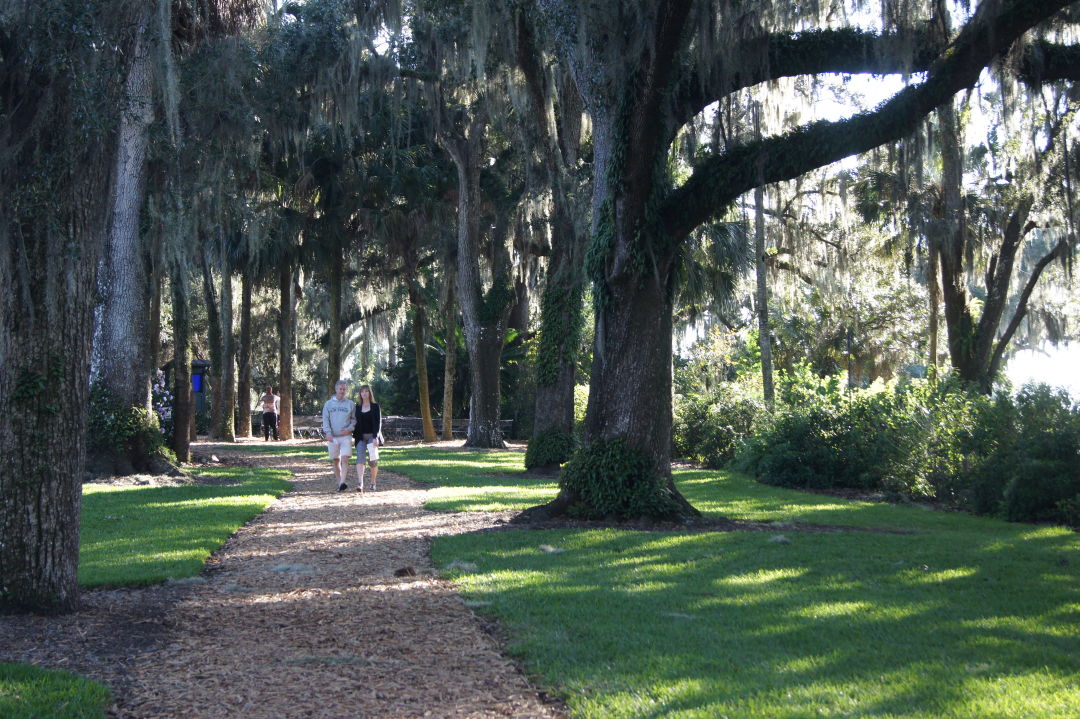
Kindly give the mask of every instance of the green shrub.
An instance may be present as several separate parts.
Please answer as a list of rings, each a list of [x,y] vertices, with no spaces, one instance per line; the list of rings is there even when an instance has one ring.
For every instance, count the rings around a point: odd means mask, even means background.
[[[572,435],[549,428],[530,440],[524,459],[524,465],[527,470],[546,467],[550,467],[563,464],[569,459],[575,447],[575,442]]]
[[[127,407],[109,390],[98,383],[91,388],[88,421],[88,446],[91,451],[110,453],[136,453],[148,456],[164,454],[165,438],[162,433],[157,414],[138,407]]]
[[[709,395],[676,395],[674,407],[673,438],[673,449],[678,456],[701,462],[712,469],[724,466],[734,457],[739,444],[751,434],[753,428],[765,411],[764,404],[759,400],[747,396],[735,385],[725,383]]]
[[[933,499],[984,514],[999,514],[1012,521],[1044,521],[1076,523],[1080,498],[1080,412],[1066,393],[1043,386],[1026,386],[1015,395],[1001,394],[991,399],[947,380],[939,383],[909,382],[837,394],[830,383],[818,382],[815,388],[791,383],[785,395],[796,403],[781,407],[770,420],[758,423],[752,436],[741,444],[735,466],[756,475],[763,483],[804,488],[851,488],[881,491],[896,496]]]
[[[1043,385],[1027,385],[1015,395],[1014,425],[1007,438],[988,459],[987,466],[998,472],[1006,483],[1001,498],[1001,513],[1011,521],[1033,521],[1070,522],[1068,511],[1062,512],[1062,502],[1067,507],[1080,493],[1080,408],[1074,405],[1066,392]]]
[[[606,518],[611,517],[625,519],[674,517],[680,509],[671,496],[664,480],[653,468],[647,455],[640,450],[630,447],[622,437],[606,441],[597,441],[577,451],[563,468],[559,487],[574,494],[580,500],[573,512],[584,518]]]

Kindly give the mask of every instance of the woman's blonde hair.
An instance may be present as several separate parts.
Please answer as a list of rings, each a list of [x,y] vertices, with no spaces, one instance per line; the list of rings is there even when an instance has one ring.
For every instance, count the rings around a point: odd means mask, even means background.
[[[364,384],[359,387],[358,393],[358,397],[362,391],[362,390],[367,389],[369,394],[370,402],[373,403],[376,401],[373,392],[369,384]]]

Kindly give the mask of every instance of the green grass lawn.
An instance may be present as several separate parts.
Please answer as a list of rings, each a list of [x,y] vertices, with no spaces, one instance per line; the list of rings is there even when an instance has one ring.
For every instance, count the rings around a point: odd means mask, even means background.
[[[546,688],[565,698],[576,717],[984,717],[1080,717],[1080,536],[1065,529],[1015,524],[916,507],[841,500],[760,485],[738,474],[684,469],[675,475],[680,488],[704,514],[775,523],[764,531],[698,534],[619,531],[509,531],[435,539],[432,553],[437,566],[450,566],[465,596],[478,611],[498,618],[510,636],[510,650]],[[516,508],[552,497],[555,486],[529,478],[511,479],[520,470],[521,454],[468,452],[445,458],[446,449],[400,449],[386,465],[422,481],[446,482],[431,506],[449,509]],[[792,531],[791,522],[887,530],[807,533]],[[485,481],[497,488],[485,499]]]
[[[136,486],[93,484],[84,485],[80,549],[79,582],[82,587],[141,585],[194,576],[200,572],[206,559],[238,528],[262,511],[291,485],[284,479],[291,474],[285,470],[220,467],[204,469],[200,473],[236,483],[222,485]]]
[[[0,717],[7,719],[40,719],[44,717],[59,719],[103,719],[111,702],[110,692],[104,685],[85,679],[66,671],[44,669],[15,663],[0,663]]]

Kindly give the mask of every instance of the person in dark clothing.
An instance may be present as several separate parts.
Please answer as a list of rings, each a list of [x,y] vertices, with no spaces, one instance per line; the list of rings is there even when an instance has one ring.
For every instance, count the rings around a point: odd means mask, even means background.
[[[268,441],[272,432],[274,441],[278,441],[278,419],[280,411],[280,397],[274,394],[272,387],[268,386],[256,406],[256,408],[261,406],[263,414],[262,422],[262,426],[264,437],[264,441]]]
[[[374,399],[371,387],[366,384],[360,387],[360,399],[356,404],[356,423],[353,435],[357,449],[357,491],[364,492],[364,460],[366,451],[368,464],[371,470],[371,479],[370,490],[375,492],[378,470],[379,446],[382,442],[381,429],[381,416],[379,406]]]

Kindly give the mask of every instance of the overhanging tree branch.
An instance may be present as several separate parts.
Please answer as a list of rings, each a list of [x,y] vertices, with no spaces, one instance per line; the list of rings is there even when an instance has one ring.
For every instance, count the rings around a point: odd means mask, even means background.
[[[789,133],[740,146],[707,160],[697,167],[689,180],[670,195],[661,212],[661,228],[672,238],[679,240],[746,191],[763,184],[788,180],[827,164],[901,138],[914,130],[920,120],[959,91],[975,84],[981,72],[993,59],[1006,51],[1023,33],[1070,4],[1070,0],[1013,0],[1002,4],[996,13],[980,10],[931,68],[925,82],[903,89],[877,110],[836,122],[820,122],[799,128]]]
[[[731,93],[771,80],[788,77],[826,73],[888,74],[925,71],[944,49],[931,32],[913,30],[884,34],[851,29],[838,29],[764,35],[743,41],[730,56],[742,59],[738,68],[727,68],[723,65],[725,56],[719,56],[714,65],[690,76],[681,86],[673,98],[673,112],[677,126],[683,125],[714,101]]]

